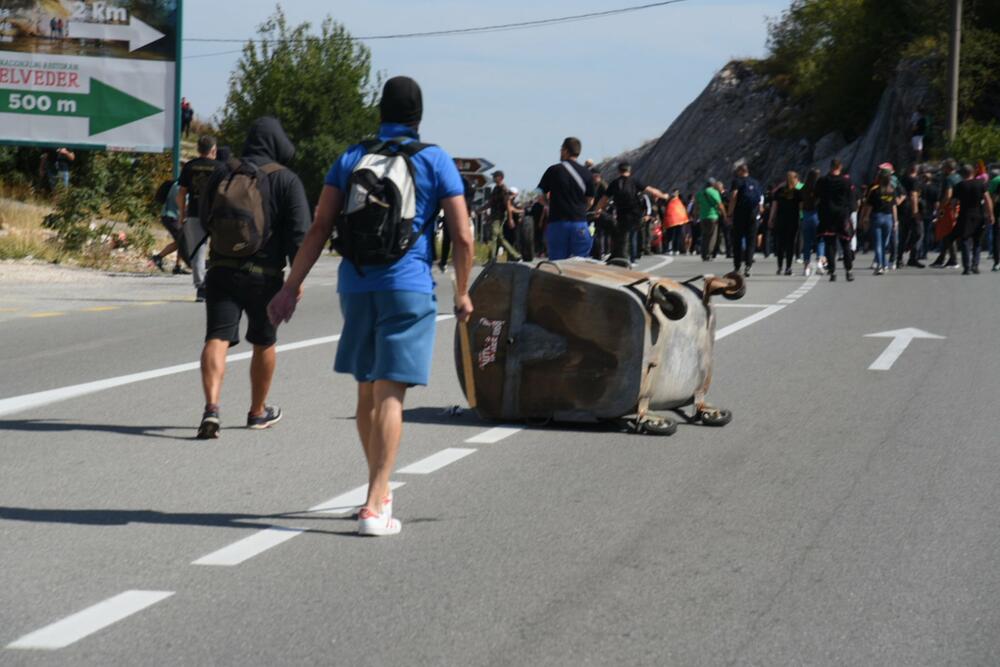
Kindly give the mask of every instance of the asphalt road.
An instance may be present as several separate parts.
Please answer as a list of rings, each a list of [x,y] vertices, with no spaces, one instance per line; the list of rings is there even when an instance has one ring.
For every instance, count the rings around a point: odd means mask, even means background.
[[[329,372],[341,323],[335,299],[335,260],[323,259],[282,342],[302,345],[281,351],[272,397],[287,415],[272,431],[240,429],[249,399],[246,359],[231,362],[223,397],[223,438],[209,443],[192,440],[202,403],[196,370],[204,315],[183,278],[117,279],[78,290],[71,283],[7,289],[0,306],[0,665],[731,665],[995,665],[1000,663],[1000,443],[997,438],[998,276],[909,269],[877,278],[861,270],[854,284],[773,275],[772,262],[760,262],[742,303],[720,302],[712,403],[734,410],[734,422],[722,429],[682,425],[671,438],[625,435],[589,428],[508,428],[445,410],[462,402],[451,359],[452,320],[440,321],[432,385],[409,394],[395,505],[405,527],[397,539],[358,539],[345,495],[366,479],[354,431],[352,382]],[[893,341],[869,334],[913,327],[946,338],[913,340],[886,371],[868,369]],[[683,256],[654,272],[687,279],[707,268]],[[439,303],[449,312],[449,285],[443,280]]]

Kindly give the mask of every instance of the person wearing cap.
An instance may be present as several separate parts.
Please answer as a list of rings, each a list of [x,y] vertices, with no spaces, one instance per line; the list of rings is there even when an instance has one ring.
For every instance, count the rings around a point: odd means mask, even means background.
[[[546,207],[548,222],[544,232],[549,260],[558,260],[573,257],[586,257],[591,253],[592,241],[587,220],[587,211],[594,202],[594,186],[590,171],[576,161],[582,150],[580,139],[567,136],[560,148],[560,162],[549,167],[544,173],[538,186],[541,193],[539,201]]]
[[[488,201],[490,211],[489,216],[491,228],[490,253],[490,261],[496,261],[502,247],[509,258],[518,261],[522,259],[521,255],[511,242],[516,225],[514,215],[515,211],[512,202],[512,192],[504,183],[505,176],[503,170],[497,170],[492,173],[494,184]]]
[[[352,375],[357,383],[356,427],[368,463],[369,481],[366,500],[358,515],[358,531],[360,535],[383,536],[400,533],[401,523],[393,514],[393,500],[389,483],[402,436],[404,399],[409,386],[428,385],[438,310],[431,274],[434,226],[424,224],[441,209],[453,243],[455,279],[454,312],[459,321],[468,322],[474,308],[468,293],[473,256],[473,239],[469,224],[463,182],[452,158],[438,146],[428,145],[411,157],[416,194],[415,232],[423,231],[404,256],[392,264],[357,267],[345,260],[339,266],[338,289],[344,322],[335,360],[335,371]],[[283,288],[270,304],[269,313],[275,323],[290,320],[296,308],[296,292],[320,255],[344,207],[351,173],[367,152],[361,142],[346,149],[329,170],[311,226]],[[409,77],[394,77],[385,82],[379,106],[381,119],[377,137],[382,141],[394,139],[407,143],[419,140],[418,128],[422,117],[422,93],[417,83]]]

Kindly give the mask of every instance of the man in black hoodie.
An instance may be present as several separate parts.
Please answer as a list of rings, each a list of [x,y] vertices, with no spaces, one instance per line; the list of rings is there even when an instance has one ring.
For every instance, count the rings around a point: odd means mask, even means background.
[[[267,179],[264,206],[268,221],[269,234],[258,252],[250,257],[239,259],[221,256],[210,248],[206,284],[207,332],[200,363],[206,406],[198,432],[198,439],[218,438],[221,425],[219,404],[228,348],[239,343],[239,324],[242,313],[246,313],[248,321],[246,339],[254,346],[251,367],[251,403],[246,425],[253,430],[267,428],[281,419],[281,408],[266,405],[266,400],[275,368],[276,327],[271,324],[267,312],[267,304],[283,285],[283,269],[291,264],[310,225],[310,210],[303,186],[298,176],[284,166],[294,158],[295,148],[277,119],[266,116],[254,122],[249,131],[243,151],[243,161],[252,163],[260,169],[262,178]],[[202,205],[206,212],[211,212],[217,185],[230,175],[235,164],[232,160],[213,175],[206,188]]]

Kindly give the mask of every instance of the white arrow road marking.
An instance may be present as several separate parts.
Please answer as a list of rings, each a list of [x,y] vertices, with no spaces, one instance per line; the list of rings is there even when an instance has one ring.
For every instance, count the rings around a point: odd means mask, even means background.
[[[8,649],[46,649],[50,650],[63,648],[73,643],[173,595],[171,591],[157,591],[130,590],[103,601],[23,637],[8,645]]]
[[[75,39],[94,39],[108,41],[127,41],[131,52],[164,38],[164,34],[132,15],[128,25],[123,25],[81,22],[71,22],[68,32],[69,37]]]
[[[880,356],[869,366],[869,370],[889,370],[914,339],[922,339],[943,340],[945,337],[914,328],[902,329],[869,334],[864,337],[879,338],[889,338],[893,339]]]

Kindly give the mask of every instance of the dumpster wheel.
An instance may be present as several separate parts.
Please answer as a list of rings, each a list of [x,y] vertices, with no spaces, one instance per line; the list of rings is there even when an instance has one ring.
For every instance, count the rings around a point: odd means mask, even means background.
[[[717,427],[725,426],[732,421],[732,412],[728,410],[705,406],[697,411],[697,418],[703,425]]]

